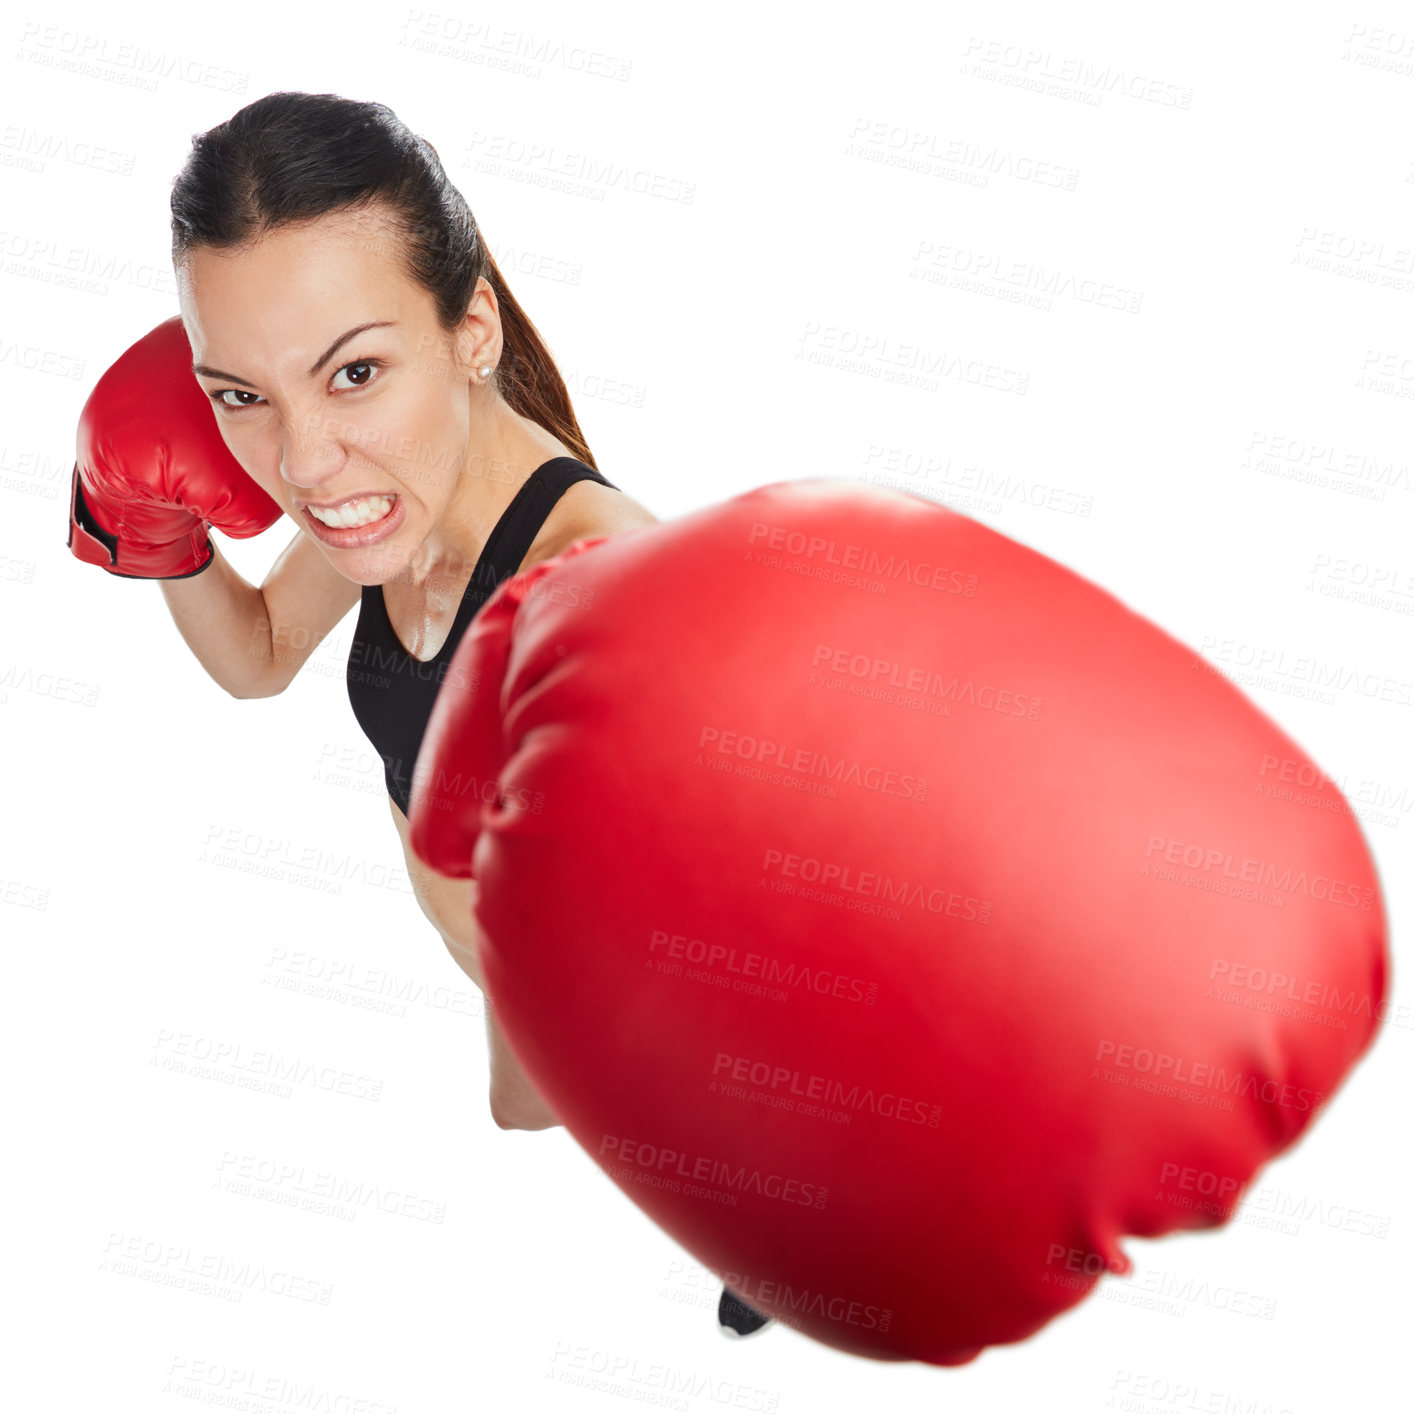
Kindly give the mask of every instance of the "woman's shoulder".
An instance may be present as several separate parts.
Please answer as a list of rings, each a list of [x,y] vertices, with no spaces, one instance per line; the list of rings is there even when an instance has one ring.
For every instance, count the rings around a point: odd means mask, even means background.
[[[555,504],[532,551],[534,558],[549,558],[559,553],[576,540],[594,536],[611,535],[656,522],[658,518],[638,502],[622,491],[586,477],[567,488]]]

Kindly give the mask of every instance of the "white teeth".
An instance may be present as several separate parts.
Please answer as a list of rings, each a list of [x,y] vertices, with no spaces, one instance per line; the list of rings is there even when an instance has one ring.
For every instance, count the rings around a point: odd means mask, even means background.
[[[388,513],[391,508],[393,498],[385,494],[366,498],[358,498],[332,508],[307,507],[311,515],[326,525],[335,528],[348,528],[365,525],[380,519]]]

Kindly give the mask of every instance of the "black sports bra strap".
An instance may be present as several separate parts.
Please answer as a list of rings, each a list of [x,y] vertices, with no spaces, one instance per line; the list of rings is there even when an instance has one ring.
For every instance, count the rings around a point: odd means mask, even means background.
[[[387,614],[381,585],[365,586],[346,673],[349,700],[362,730],[384,759],[387,793],[404,813],[408,812],[413,769],[443,676],[442,667],[455,654],[462,634],[479,608],[503,580],[516,572],[561,494],[579,480],[594,479],[616,490],[620,489],[587,464],[566,455],[542,463],[519,489],[488,537],[439,654],[428,660],[413,659],[397,638]]]
[[[568,488],[580,480],[593,479],[614,489],[618,489],[596,470],[572,457],[560,457],[543,464],[518,490],[507,510],[494,527],[484,547],[477,568],[485,583],[493,587],[517,571],[553,507]]]
[[[466,624],[504,579],[516,573],[554,505],[570,486],[583,479],[593,479],[618,491],[618,487],[592,467],[568,455],[543,462],[520,487],[492,529],[472,570],[450,634],[434,659],[413,662],[438,661],[451,655]],[[355,631],[355,647],[363,639],[379,640],[402,654],[407,654],[390,623],[381,585],[367,585],[362,588],[360,616]]]

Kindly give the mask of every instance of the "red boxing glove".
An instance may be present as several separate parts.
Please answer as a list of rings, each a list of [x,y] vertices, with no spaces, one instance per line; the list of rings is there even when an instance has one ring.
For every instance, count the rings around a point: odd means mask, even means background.
[[[1381,887],[1357,819],[1339,790],[1270,718],[1192,650],[1066,567],[950,509],[903,492],[815,477],[769,485],[689,515],[576,547],[499,585],[455,653],[427,728],[409,811],[414,849],[443,872],[472,873],[485,981],[510,1048],[572,1136],[639,1207],[748,1303],[828,1345],[872,1358],[956,1365],[1034,1333],[1130,1263],[1120,1239],[1224,1224],[1256,1173],[1305,1133],[1371,1043],[1383,1014],[1389,964]],[[1240,1312],[1258,1318],[1280,1275],[1252,1271]],[[1317,809],[1280,788],[1291,777],[1319,780]]]
[[[504,804],[496,776],[503,758],[500,753],[502,703],[499,690],[505,675],[514,618],[521,604],[546,574],[610,538],[599,536],[578,540],[558,555],[504,581],[474,617],[462,640],[468,647],[459,665],[454,661],[442,683],[413,772],[409,802],[409,836],[414,852],[423,862],[447,876],[474,878],[470,857],[480,826],[482,804]],[[431,723],[438,722],[437,746],[432,745]]]
[[[211,400],[192,376],[192,353],[180,317],[174,315],[135,343],[103,374],[86,401],[79,420],[76,463],[72,475],[68,546],[75,557],[121,577],[160,579],[190,577],[208,567],[212,554],[207,521],[237,539],[262,533],[281,516],[281,507],[240,467],[220,436]]]

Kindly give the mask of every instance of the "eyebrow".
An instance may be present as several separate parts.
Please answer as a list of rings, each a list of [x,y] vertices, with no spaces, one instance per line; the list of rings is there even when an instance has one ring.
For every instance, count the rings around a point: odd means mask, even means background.
[[[388,327],[395,327],[398,321],[372,321],[352,328],[338,338],[315,362],[309,370],[307,376],[312,377],[330,360],[342,345],[359,334],[373,328]],[[202,364],[193,364],[192,370],[194,374],[211,378],[219,378],[250,387],[256,386],[242,377]]]

